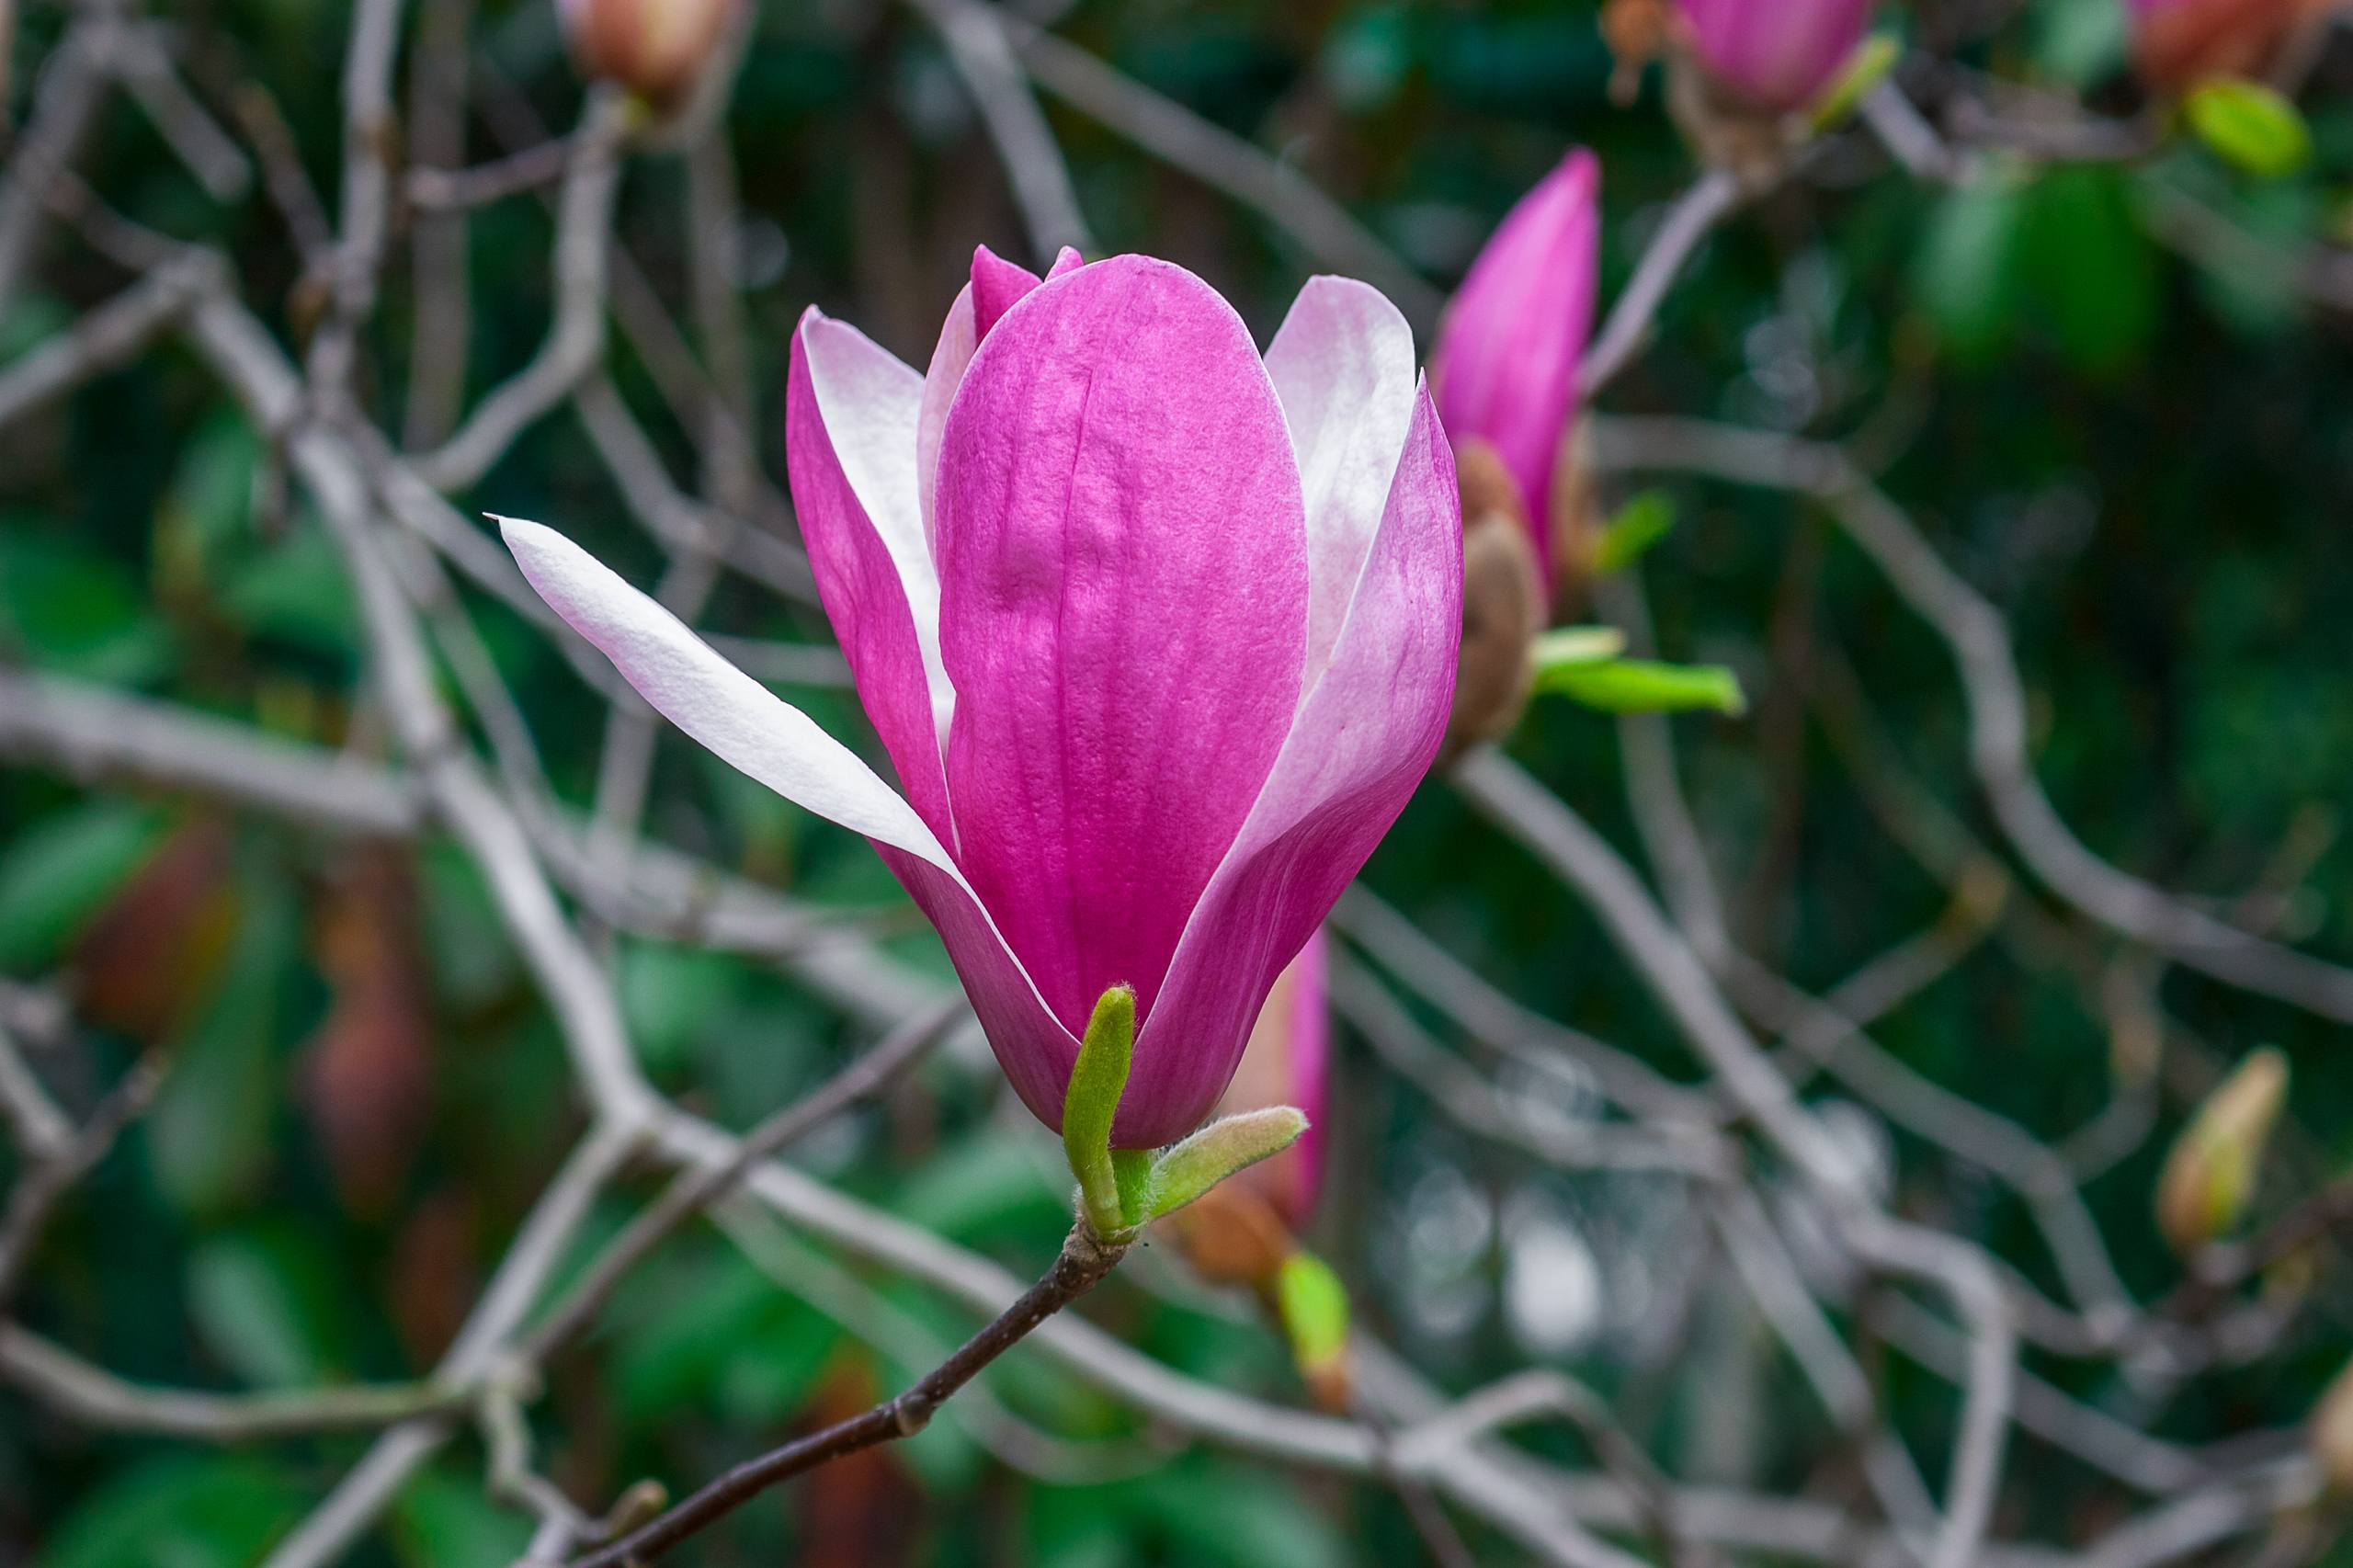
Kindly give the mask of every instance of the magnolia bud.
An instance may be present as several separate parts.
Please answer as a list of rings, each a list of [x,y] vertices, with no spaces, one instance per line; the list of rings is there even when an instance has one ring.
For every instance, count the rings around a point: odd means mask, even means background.
[[[2285,1099],[2290,1073],[2283,1054],[2268,1047],[2251,1053],[2210,1096],[2173,1145],[2159,1182],[2155,1212],[2160,1230],[2177,1253],[2186,1256],[2223,1235],[2236,1224],[2253,1194],[2263,1153]]]
[[[2160,93],[2178,93],[2217,77],[2260,77],[2273,66],[2290,40],[2339,5],[2342,0],[2129,0],[2135,68],[2146,85]]]
[[[556,0],[578,68],[588,77],[611,81],[659,110],[674,108],[688,94],[710,62],[740,5],[740,0]]]
[[[1449,756],[1508,733],[1517,722],[1528,699],[1532,674],[1529,650],[1546,622],[1542,580],[1518,488],[1493,449],[1478,440],[1459,443],[1457,457],[1464,524],[1463,638],[1448,737]]]
[[[1786,0],[1771,7],[1745,0],[1677,0],[1679,45],[1670,61],[1669,110],[1701,160],[1732,175],[1745,193],[1759,193],[1779,181],[1790,152],[1813,131],[1803,112],[1831,89],[1864,39],[1871,13],[1870,0]]]
[[[2307,1441],[2329,1492],[2339,1494],[2353,1494],[2353,1364],[2348,1364],[2324,1392],[2313,1413]]]
[[[1641,72],[1649,62],[1665,53],[1677,22],[1670,0],[1606,0],[1599,19],[1600,32],[1615,63],[1608,87],[1612,100],[1622,108],[1631,104],[1638,94]]]
[[[1209,1282],[1271,1290],[1279,1271],[1294,1248],[1292,1238],[1270,1202],[1246,1183],[1223,1184],[1160,1221],[1161,1233],[1173,1238],[1193,1269]]]
[[[1594,556],[1605,521],[1599,505],[1597,472],[1588,424],[1579,419],[1564,432],[1548,500],[1549,527],[1546,531],[1554,543],[1552,620],[1574,619],[1585,603],[1594,574]]]

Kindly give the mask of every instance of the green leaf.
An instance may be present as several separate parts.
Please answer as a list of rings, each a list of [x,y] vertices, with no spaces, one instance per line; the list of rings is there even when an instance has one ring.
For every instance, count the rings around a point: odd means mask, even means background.
[[[1862,43],[1809,111],[1812,124],[1818,131],[1836,127],[1851,115],[1866,95],[1883,80],[1901,57],[1900,40],[1888,34],[1875,34]]]
[[[2029,199],[2021,259],[2039,317],[2071,360],[2085,370],[2114,373],[2138,358],[2159,324],[2162,312],[2162,270],[2156,251],[2143,224],[2125,176],[2110,167],[2084,165],[2053,167],[2034,184]]]
[[[1214,1121],[1166,1151],[1154,1165],[1143,1219],[1158,1219],[1197,1199],[1220,1182],[1248,1166],[1281,1152],[1308,1129],[1308,1119],[1301,1110],[1285,1106],[1248,1111]]]
[[[203,1243],[189,1258],[188,1309],[203,1347],[244,1383],[260,1388],[295,1388],[333,1381],[346,1363],[342,1322],[348,1304],[329,1262],[316,1243],[282,1227],[253,1227],[219,1235]]]
[[[1539,671],[1535,687],[1607,712],[1662,712],[1710,710],[1735,717],[1745,711],[1745,699],[1734,672],[1722,665],[1682,665],[1654,661],[1617,659],[1609,662],[1558,665]]]
[[[1311,1253],[1297,1252],[1284,1261],[1277,1276],[1276,1297],[1279,1315],[1302,1373],[1313,1379],[1319,1371],[1335,1366],[1346,1354],[1351,1310],[1346,1288],[1330,1267]]]
[[[903,1219],[964,1243],[1029,1233],[1030,1226],[1050,1223],[1059,1229],[1067,1225],[1067,1189],[1051,1178],[1049,1165],[1028,1141],[1001,1127],[983,1125],[940,1149],[910,1175],[892,1198],[891,1208]]]
[[[2256,81],[2219,77],[2194,87],[2184,100],[2183,112],[2190,131],[2210,151],[2241,171],[2261,178],[2279,178],[2302,169],[2312,160],[2313,143],[2310,128],[2296,105],[2276,90]]]
[[[244,1568],[263,1559],[270,1544],[315,1500],[282,1469],[245,1456],[179,1454],[148,1460],[119,1471],[83,1495],[31,1562],[38,1568]]]
[[[335,658],[355,658],[359,649],[357,604],[338,551],[323,534],[306,532],[237,566],[222,592],[222,608],[227,619],[244,631]]]
[[[684,1070],[692,1062],[694,1051],[714,1029],[725,1013],[739,1003],[748,973],[741,963],[725,956],[665,943],[631,941],[621,949],[617,985],[631,1040],[643,1063],[655,1074]]]
[[[1131,1228],[1121,1207],[1120,1185],[1109,1145],[1111,1131],[1130,1070],[1135,1023],[1135,994],[1124,984],[1106,989],[1093,1009],[1066,1091],[1062,1135],[1068,1163],[1078,1182],[1086,1218],[1100,1235],[1110,1237]]]
[[[1998,171],[1977,183],[1957,188],[1945,197],[1928,228],[1913,270],[1913,291],[1943,346],[1969,361],[1989,359],[2006,344],[2018,308],[2027,187],[2015,176]]]
[[[839,1329],[731,1251],[674,1262],[643,1290],[615,1304],[621,1324],[615,1334],[612,1385],[620,1411],[633,1425],[651,1426],[679,1421],[681,1409],[712,1407],[732,1424],[756,1428],[782,1420],[801,1406],[842,1340]]]
[[[117,686],[148,683],[169,672],[175,660],[175,645],[169,628],[150,610],[145,592],[118,560],[34,536],[22,517],[12,517],[0,530],[0,648],[14,646],[44,669]]]
[[[272,1158],[272,1116],[283,1100],[273,1044],[301,956],[301,917],[288,888],[258,879],[241,881],[238,920],[216,994],[204,1002],[176,1044],[175,1065],[145,1122],[148,1151],[157,1185],[169,1201],[186,1212],[216,1214],[259,1184]]]
[[[2129,48],[2127,8],[2116,0],[2042,0],[2031,18],[2030,56],[2039,72],[2072,88],[2086,88],[2116,73],[2125,64]]]
[[[24,971],[51,966],[91,917],[148,858],[161,840],[167,824],[162,813],[151,808],[113,801],[97,801],[49,816],[0,850],[0,968]]]
[[[1220,1460],[1167,1467],[1122,1487],[1123,1500],[1164,1531],[1176,1551],[1141,1560],[1230,1568],[1339,1568],[1360,1560],[1333,1522],[1306,1499],[1294,1484],[1266,1467]]]
[[[397,1558],[404,1568],[506,1568],[527,1551],[532,1531],[527,1517],[494,1504],[483,1492],[479,1478],[435,1471],[417,1478],[403,1492],[393,1506],[391,1534]]]
[[[1630,498],[1603,528],[1594,545],[1593,570],[1597,575],[1610,575],[1625,570],[1672,530],[1677,520],[1673,498],[1662,490],[1645,490]]]

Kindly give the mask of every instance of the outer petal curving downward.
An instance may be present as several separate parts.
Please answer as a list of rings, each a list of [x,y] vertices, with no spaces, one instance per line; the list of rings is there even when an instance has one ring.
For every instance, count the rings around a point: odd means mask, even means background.
[[[532,586],[574,629],[609,657],[621,675],[656,710],[723,760],[806,810],[952,872],[953,865],[938,838],[913,809],[861,760],[813,721],[725,660],[670,613],[563,537],[537,523],[504,517],[498,519],[505,540]]]
[[[1120,1145],[1149,1146],[1183,1134],[1209,1109],[1232,1074],[1256,1014],[1279,970],[1302,946],[1399,813],[1437,753],[1450,706],[1460,634],[1462,560],[1459,503],[1451,457],[1427,395],[1420,397],[1381,523],[1324,676],[1311,694],[1251,815],[1188,924],[1157,1005],[1137,1040],[1126,1103],[1113,1137]]]
[[[1302,688],[1308,591],[1303,501],[1283,414],[1246,327],[1207,284],[1168,263],[1122,256],[1047,282],[1010,309],[974,356],[947,421],[936,492],[944,660],[959,696],[947,756],[961,868],[1057,1017],[1075,1029],[1106,986],[1131,983],[1148,1018],[1187,918],[1252,807],[1290,727]],[[1149,1119],[1170,1137],[1188,1130],[1209,1099]],[[1154,1096],[1131,1083],[1127,1103],[1148,1106]]]
[[[1059,1059],[1064,1077],[1077,1044],[1051,1015],[931,831],[911,807],[849,750],[802,714],[724,660],[666,610],[558,534],[536,523],[500,518],[505,540],[534,588],[574,629],[610,657],[620,673],[655,710],[723,760],[805,809],[867,835],[938,929],[988,1037],[1006,1055],[1006,1067],[1017,1090],[1049,1125],[1058,1126],[1060,1086],[1050,1065]]]
[[[849,325],[810,310],[793,338],[788,392],[788,464],[802,534],[824,607],[853,673],[861,700],[917,811],[941,839],[952,839],[940,746],[955,700],[938,646],[938,585],[922,523],[915,483],[915,436],[923,383],[915,373]]]

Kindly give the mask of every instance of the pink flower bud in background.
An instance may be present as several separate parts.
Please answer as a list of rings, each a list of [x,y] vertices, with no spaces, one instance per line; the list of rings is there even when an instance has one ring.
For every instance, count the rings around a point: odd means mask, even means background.
[[[2341,6],[2344,0],[2123,0],[2131,24],[2135,67],[2145,84],[2163,92],[2180,92],[2216,76],[2259,76],[2270,68],[2284,43],[2302,27]]]
[[[1862,42],[1872,11],[1871,0],[1677,0],[1684,37],[1715,86],[1742,107],[1757,113],[1782,114],[1807,108],[1828,87]]]
[[[658,108],[668,108],[686,97],[709,64],[743,0],[557,0],[558,12],[573,53],[584,75],[611,82]]]
[[[788,397],[788,460],[794,499],[820,593],[903,795],[807,718],[720,657],[665,611],[548,528],[508,521],[506,540],[535,588],[660,711],[722,757],[806,809],[866,835],[938,928],[1007,1078],[1039,1119],[1057,1128],[1081,1030],[1107,987],[1133,986],[1139,1024],[1113,1146],[1152,1148],[1190,1132],[1225,1089],[1268,993],[1402,809],[1439,746],[1454,683],[1463,563],[1454,468],[1399,312],[1370,287],[1328,277],[1309,282],[1262,358],[1234,310],[1192,273],[1141,256],[1082,266],[1067,255],[1046,281],[982,252],[921,375],[850,327],[811,310],[794,335]]]
[[[1461,451],[1475,441],[1490,449],[1513,483],[1547,585],[1552,581],[1559,546],[1552,500],[1563,437],[1575,409],[1579,372],[1594,314],[1598,261],[1597,162],[1588,151],[1576,149],[1514,206],[1477,256],[1449,306],[1432,364],[1438,409],[1449,437]]]
[[[1288,1105],[1305,1112],[1309,1129],[1283,1152],[1245,1170],[1236,1178],[1260,1192],[1291,1230],[1302,1229],[1311,1218],[1322,1188],[1324,1123],[1328,1107],[1330,1023],[1325,978],[1325,935],[1319,928],[1278,979],[1251,1033],[1239,1066],[1218,1108],[1222,1115]]]

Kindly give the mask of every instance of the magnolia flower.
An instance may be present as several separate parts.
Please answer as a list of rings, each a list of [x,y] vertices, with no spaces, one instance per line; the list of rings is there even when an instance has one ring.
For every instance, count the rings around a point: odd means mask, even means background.
[[[614,82],[657,107],[667,107],[687,94],[710,59],[741,0],[557,0],[559,17],[574,56],[585,75]]]
[[[1595,310],[1598,241],[1598,164],[1589,152],[1577,148],[1514,206],[1477,256],[1452,301],[1440,334],[1433,368],[1439,414],[1466,471],[1498,464],[1517,495],[1502,498],[1528,530],[1547,584],[1552,583],[1560,548],[1552,504],[1556,466],[1576,401],[1579,372]],[[1493,458],[1472,456],[1473,446],[1485,448]]]
[[[787,415],[790,483],[822,598],[904,796],[803,715],[723,660],[666,612],[550,529],[508,521],[506,537],[534,587],[658,710],[721,757],[812,812],[864,833],[938,928],[1008,1079],[1036,1116],[1057,1128],[1080,1031],[1108,987],[1132,985],[1139,1024],[1112,1144],[1153,1148],[1190,1131],[1226,1085],[1267,993],[1403,807],[1439,745],[1454,676],[1462,566],[1453,467],[1399,312],[1367,285],[1322,278],[1306,286],[1262,359],[1233,310],[1199,278],[1170,264],[1131,255],[1084,267],[1067,252],[1045,282],[982,251],[922,376],[848,326],[811,310],[793,340]]]
[[[1862,41],[1873,7],[1869,0],[1677,0],[1686,38],[1713,84],[1741,107],[1761,114],[1781,114],[1807,108],[1828,87]]]
[[[2344,0],[2125,0],[2132,34],[2134,61],[2141,75],[2151,86],[2169,91],[2180,91],[2216,76],[2258,76],[2269,68],[2283,45],[2302,26],[2341,6]]]

